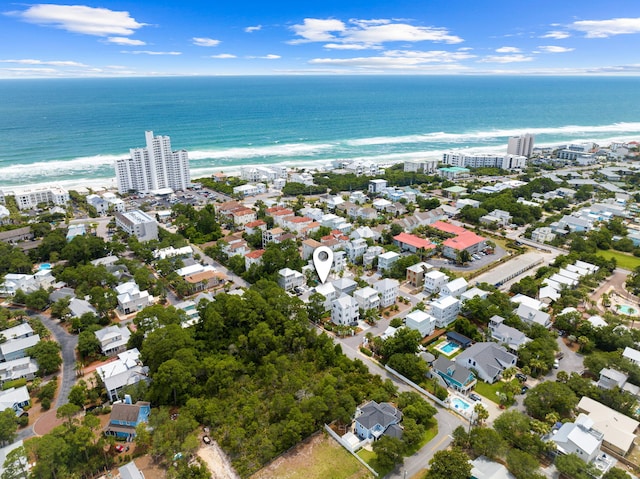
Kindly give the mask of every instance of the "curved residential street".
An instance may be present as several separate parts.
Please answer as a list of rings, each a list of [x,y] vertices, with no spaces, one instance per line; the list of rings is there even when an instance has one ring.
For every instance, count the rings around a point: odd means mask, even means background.
[[[78,341],[78,337],[67,332],[58,322],[45,315],[33,313],[29,313],[29,316],[38,318],[51,333],[60,346],[63,362],[61,372],[61,378],[60,387],[58,391],[55,407],[57,408],[67,403],[70,390],[74,384],[76,378],[75,374],[76,358],[75,352]]]

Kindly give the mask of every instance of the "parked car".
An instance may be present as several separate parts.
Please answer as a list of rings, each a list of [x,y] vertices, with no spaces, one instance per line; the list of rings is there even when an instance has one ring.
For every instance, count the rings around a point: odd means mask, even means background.
[[[525,374],[521,373],[517,373],[515,376],[519,381],[524,382],[527,380],[527,376]]]
[[[527,386],[523,386],[521,389],[521,394],[525,394],[529,389],[529,387]]]
[[[564,354],[563,352],[559,352],[556,356],[557,360],[560,360],[564,358]]]
[[[122,444],[118,444],[115,446],[115,450],[119,453],[123,452],[125,450],[125,446],[121,445]]]
[[[558,360],[554,360],[553,367],[554,369],[558,369],[559,367],[559,362]]]
[[[482,398],[477,394],[475,393],[470,393],[469,398],[475,401],[481,401]]]
[[[208,445],[211,444],[211,440],[210,437],[205,435],[204,437],[203,435],[203,442]]]

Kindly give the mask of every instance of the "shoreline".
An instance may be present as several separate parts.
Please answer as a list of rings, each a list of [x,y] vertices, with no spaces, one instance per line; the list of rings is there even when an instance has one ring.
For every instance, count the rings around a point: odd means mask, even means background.
[[[302,159],[267,162],[247,162],[251,157],[244,158],[245,162],[229,165],[196,166],[190,165],[191,178],[200,178],[209,176],[220,171],[230,176],[240,176],[241,169],[247,167],[269,167],[284,166],[291,169],[297,169],[315,172],[327,171],[333,162],[341,159],[352,161],[372,162],[381,165],[393,165],[410,161],[441,159],[444,152],[460,152],[486,154],[506,154],[506,143],[501,145],[481,146],[460,146],[453,148],[408,152],[388,153],[375,156],[359,156],[339,158]],[[6,194],[14,190],[33,189],[57,185],[69,190],[81,188],[89,188],[96,191],[107,190],[117,190],[115,172],[113,177],[65,179],[9,185],[2,185],[0,179],[0,190]],[[627,136],[602,139],[573,139],[562,142],[544,143],[535,145],[534,149],[556,148],[564,144],[594,143],[607,146],[613,143],[627,143],[631,141],[640,141],[640,136]],[[219,160],[219,158],[202,157],[203,151],[195,151],[197,159],[189,158],[194,162],[201,162],[206,159]],[[111,158],[123,158],[129,155],[97,155],[94,157]],[[66,160],[52,160],[52,163],[64,164]],[[28,169],[29,165],[15,165],[21,169]],[[77,160],[67,160],[71,163]]]

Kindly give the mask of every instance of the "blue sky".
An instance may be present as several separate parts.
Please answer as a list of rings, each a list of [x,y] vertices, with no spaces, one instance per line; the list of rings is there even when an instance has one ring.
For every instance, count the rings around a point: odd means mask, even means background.
[[[152,76],[173,75],[394,74],[538,74],[569,75],[596,74],[640,75],[640,2],[636,0],[410,0],[243,1],[133,0],[66,4],[1,3],[0,8],[0,78]]]

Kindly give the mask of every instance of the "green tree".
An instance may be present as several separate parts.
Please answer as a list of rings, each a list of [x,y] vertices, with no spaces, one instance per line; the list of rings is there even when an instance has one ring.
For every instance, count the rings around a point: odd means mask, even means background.
[[[372,448],[376,455],[375,461],[381,470],[391,470],[397,465],[403,463],[403,456],[404,446],[401,440],[397,438],[384,435],[381,438],[373,443]]]
[[[483,455],[493,459],[502,456],[506,450],[506,442],[495,429],[488,428],[476,427],[471,430],[469,434],[469,439],[471,447],[476,455]]]
[[[1,476],[1,479],[27,479],[29,472],[27,468],[28,462],[26,456],[26,450],[24,446],[20,446],[8,452],[3,466],[4,470]]]
[[[27,354],[35,359],[39,366],[39,373],[42,375],[47,375],[58,371],[62,363],[62,359],[60,355],[60,347],[57,342],[49,341],[45,341],[41,340],[34,346],[28,349],[27,350]]]
[[[49,293],[41,288],[27,295],[24,303],[28,308],[40,311],[45,310],[49,302]]]
[[[77,348],[78,352],[83,359],[91,358],[100,354],[101,349],[101,345],[92,328],[88,330],[81,331],[78,337],[78,343]]]
[[[535,418],[543,420],[547,414],[554,412],[558,413],[561,417],[568,417],[578,403],[578,398],[568,385],[562,383],[546,381],[529,390],[525,399],[524,404],[529,414]]]
[[[83,408],[88,398],[88,390],[86,382],[84,380],[80,380],[77,384],[72,387],[69,393],[69,402],[79,407],[79,408]]]
[[[461,449],[453,448],[454,449],[440,451],[436,452],[433,457],[429,462],[429,469],[424,479],[469,479],[471,476],[471,466],[469,462],[469,458]]]
[[[309,302],[307,308],[309,318],[312,322],[317,323],[322,319],[325,313],[325,298],[321,293],[315,292],[309,296]]]
[[[622,469],[615,467],[611,467],[602,477],[602,479],[630,479],[631,477],[627,472]]]
[[[561,473],[573,479],[588,479],[598,476],[598,472],[594,465],[583,461],[577,454],[568,454],[566,455],[561,455],[557,456],[555,463],[557,470]]]
[[[539,469],[539,461],[533,456],[527,452],[516,449],[512,449],[508,451],[506,459],[509,471],[518,479],[541,479],[545,477],[537,472]]]
[[[14,441],[18,423],[15,412],[12,408],[8,408],[1,412],[0,413],[0,444],[5,445]]]
[[[70,297],[64,297],[66,298],[61,298],[54,302],[51,306],[51,317],[61,319],[65,319],[72,313],[69,307],[70,301]]]

